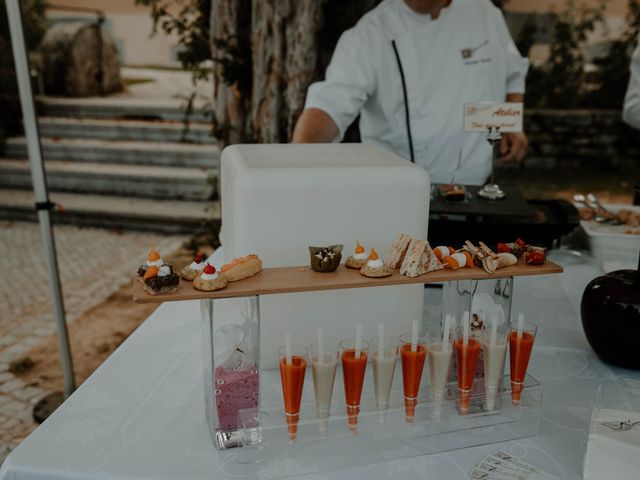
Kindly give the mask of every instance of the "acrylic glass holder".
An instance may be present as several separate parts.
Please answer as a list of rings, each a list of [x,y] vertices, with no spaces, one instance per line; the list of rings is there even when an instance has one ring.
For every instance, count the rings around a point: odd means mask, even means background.
[[[508,387],[497,392],[494,410],[487,410],[485,393],[482,379],[476,379],[467,414],[462,415],[459,410],[457,383],[449,383],[444,398],[438,402],[431,400],[428,387],[421,390],[413,421],[407,423],[402,390],[392,390],[390,406],[385,412],[378,412],[373,394],[363,395],[357,422],[357,433],[349,428],[343,397],[334,394],[330,418],[317,418],[314,401],[303,403],[301,407],[296,439],[290,439],[282,405],[239,411],[239,435],[242,447],[237,450],[237,468],[245,474],[255,473],[263,469],[278,471],[280,477],[366,465],[517,439],[537,435],[539,430],[539,415],[542,397],[542,388],[536,380],[527,375],[519,404],[512,404],[509,378],[504,376],[502,384]],[[293,465],[290,475],[280,470],[282,463]]]

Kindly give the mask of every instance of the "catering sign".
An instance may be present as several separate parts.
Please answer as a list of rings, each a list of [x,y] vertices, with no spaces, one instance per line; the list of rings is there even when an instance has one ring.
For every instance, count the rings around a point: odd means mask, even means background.
[[[498,128],[500,132],[520,132],[523,128],[523,103],[516,103],[480,102],[482,103],[468,103],[464,105],[464,132],[486,132],[490,129],[494,128]]]

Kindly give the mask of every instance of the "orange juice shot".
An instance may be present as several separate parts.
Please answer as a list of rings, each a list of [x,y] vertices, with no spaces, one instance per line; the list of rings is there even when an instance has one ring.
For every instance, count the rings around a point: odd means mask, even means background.
[[[292,441],[296,439],[302,393],[303,389],[307,362],[308,352],[306,347],[298,345],[291,345],[289,355],[287,355],[287,346],[278,348],[279,364],[284,401],[285,413],[289,437]]]
[[[406,418],[407,422],[412,422],[414,418],[422,375],[427,354],[426,341],[426,337],[418,335],[418,322],[414,320],[412,333],[405,333],[400,336],[400,352],[403,381],[403,387]]]
[[[537,327],[534,323],[523,320],[522,314],[520,314],[517,323],[511,322],[510,327],[509,341],[510,361],[510,369],[512,396],[512,404],[519,405],[521,399],[521,395],[528,366],[537,331]]]
[[[355,433],[357,429],[358,418],[360,403],[368,357],[369,343],[363,340],[358,341],[359,349],[356,349],[356,339],[345,339],[339,343],[343,373],[344,387],[349,428]]]
[[[474,379],[480,352],[481,345],[479,341],[469,336],[468,319],[466,319],[467,328],[463,327],[457,329],[457,337],[455,342],[455,346],[457,362],[457,367],[459,394],[459,406],[461,414],[467,414],[469,407],[469,403],[473,387]]]

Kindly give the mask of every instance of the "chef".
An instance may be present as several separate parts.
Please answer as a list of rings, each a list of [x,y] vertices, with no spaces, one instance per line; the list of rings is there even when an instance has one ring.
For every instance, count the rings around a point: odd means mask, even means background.
[[[343,33],[337,45],[324,80],[311,85],[308,91],[304,110],[296,125],[292,140],[295,144],[340,141],[349,125],[360,114],[359,128],[363,142],[376,144],[424,167],[434,183],[449,183],[455,175],[456,183],[484,184],[491,172],[491,150],[484,134],[463,132],[463,105],[468,102],[491,101],[523,101],[528,61],[518,53],[501,12],[488,0],[384,0],[351,28]],[[523,133],[504,134],[500,148],[502,161],[521,161],[527,151],[527,139]]]
[[[630,78],[624,102],[623,113],[623,118],[625,122],[634,127],[640,129],[640,40],[638,45],[632,54],[630,66]]]

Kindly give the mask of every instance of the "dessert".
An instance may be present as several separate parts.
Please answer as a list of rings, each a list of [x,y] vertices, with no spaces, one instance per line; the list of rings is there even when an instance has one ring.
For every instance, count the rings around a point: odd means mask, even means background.
[[[377,253],[374,248],[372,248],[368,257],[367,263],[361,268],[360,273],[365,276],[370,277],[377,278],[384,277],[388,276],[392,274],[391,270],[386,267],[383,262],[379,258]]]
[[[391,269],[396,269],[400,267],[405,257],[410,244],[412,240],[410,236],[405,234],[401,234],[394,242],[388,253],[386,258],[384,261],[385,266]]]
[[[546,259],[546,249],[542,247],[539,247],[528,245],[527,244],[525,256],[525,260],[526,264],[533,265],[540,265],[545,263]]]
[[[452,184],[443,184],[438,186],[438,190],[441,196],[447,201],[464,201],[466,198],[466,191],[464,186]]]
[[[354,269],[360,269],[367,263],[368,257],[363,246],[362,247],[357,240],[356,244],[355,251],[354,255],[350,256],[346,259],[346,267]]]
[[[203,269],[202,273],[193,280],[193,284],[194,288],[204,291],[212,291],[219,290],[227,286],[228,281],[225,275],[218,273],[213,265],[207,263]]]
[[[514,254],[505,252],[495,254],[487,245],[479,241],[480,247],[477,247],[469,241],[466,241],[463,251],[469,253],[473,259],[473,263],[478,266],[482,266],[485,271],[490,274],[495,273],[498,269],[517,264],[518,260]]]
[[[164,261],[156,250],[153,247],[149,252],[146,263],[139,266],[137,272],[140,282],[143,282],[143,278],[146,273],[147,269],[152,266],[159,268],[164,265]]]
[[[526,245],[523,239],[518,238],[515,242],[505,243],[498,243],[497,248],[498,253],[510,253],[514,255],[519,259],[522,255]]]
[[[180,272],[180,276],[184,279],[189,281],[193,281],[202,271],[205,267],[206,263],[206,256],[203,252],[198,252],[194,257],[194,259],[192,263],[184,267]]]
[[[466,250],[462,250],[446,257],[443,259],[443,263],[450,268],[455,270],[466,267],[467,268],[472,268],[474,265],[472,257],[470,253]]]
[[[327,247],[315,247],[311,246],[309,247],[311,267],[314,271],[321,272],[332,272],[336,270],[340,264],[343,245],[332,245]]]
[[[143,277],[143,287],[146,292],[152,295],[164,294],[173,292],[177,290],[179,283],[179,276],[172,269],[171,265],[163,265],[159,267],[152,265],[147,268]]]
[[[444,258],[445,258],[455,253],[455,249],[451,247],[445,246],[438,246],[433,249],[434,253],[440,262],[442,262]]]
[[[400,268],[400,273],[409,277],[416,277],[429,272],[442,269],[443,267],[426,240],[417,240],[413,239],[409,246],[405,257]]]
[[[256,254],[251,254],[246,256],[233,259],[232,261],[222,266],[221,271],[229,283],[247,278],[257,274],[262,270],[262,261]]]

